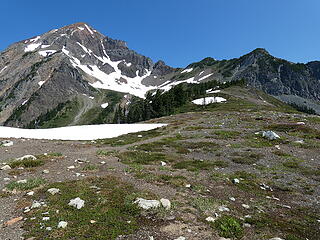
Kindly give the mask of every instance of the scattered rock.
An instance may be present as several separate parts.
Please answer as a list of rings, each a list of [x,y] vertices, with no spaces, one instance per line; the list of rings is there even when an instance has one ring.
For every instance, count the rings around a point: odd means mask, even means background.
[[[205,220],[208,222],[214,222],[216,219],[212,217],[207,217]]]
[[[19,158],[16,158],[16,160],[20,161],[28,159],[34,160],[38,159],[34,156],[32,155],[26,155]]]
[[[182,236],[179,237],[174,240],[185,240],[186,238]]]
[[[60,221],[58,224],[58,228],[66,228],[68,224],[68,223],[64,221]]]
[[[235,184],[241,183],[240,182],[240,180],[236,178],[231,181]]]
[[[8,226],[9,226],[14,224],[24,219],[22,218],[24,217],[19,216],[21,217],[17,217],[12,219],[8,221],[3,225]]]
[[[284,239],[277,237],[269,239],[270,240],[284,240]]]
[[[48,192],[52,195],[54,195],[60,192],[60,189],[56,188],[51,188],[46,191]]]
[[[47,232],[48,231],[51,231],[52,229],[52,227],[46,227]]]
[[[191,184],[186,184],[185,186],[186,188],[190,188],[191,186]]]
[[[169,210],[171,208],[171,204],[170,200],[162,198],[161,200],[160,198],[160,201],[163,207],[167,210]]]
[[[246,204],[242,204],[242,208],[243,207],[247,209],[251,208],[250,207],[250,206]]]
[[[298,140],[294,141],[294,143],[303,144],[305,142],[302,140]]]
[[[27,195],[29,196],[33,196],[34,195],[34,191],[30,191],[32,192],[28,192]]]
[[[10,181],[10,178],[5,178],[2,180],[6,181]]]
[[[280,138],[280,136],[274,132],[272,131],[262,131],[262,137],[266,138],[270,140],[275,140]]]
[[[219,206],[218,209],[220,212],[225,212],[225,211],[229,212],[230,210],[230,209],[224,206]]]
[[[78,197],[74,199],[71,199],[68,205],[71,206],[76,207],[78,209],[82,209],[80,208],[84,207],[84,205],[85,201],[81,199]]]
[[[36,201],[35,200],[31,206],[31,209],[40,208],[41,207],[41,203]]]
[[[147,210],[152,208],[156,208],[160,207],[160,201],[156,200],[148,200],[141,198],[137,198],[135,202],[133,203],[137,203],[139,207],[144,209]]]
[[[166,166],[168,164],[165,162],[161,161],[161,166]]]
[[[0,142],[0,146],[6,147],[13,146],[13,142],[9,140],[4,140]]]
[[[49,170],[46,169],[44,170],[43,171],[44,174],[49,174]]]
[[[20,184],[26,184],[27,182],[27,180],[25,179],[21,180],[18,180],[17,183]]]
[[[12,168],[8,165],[6,165],[2,167],[1,166],[1,170],[10,170]]]
[[[50,219],[50,217],[43,217],[42,220],[45,221],[49,221]]]
[[[234,202],[235,201],[237,200],[233,197],[229,197],[229,200]]]
[[[68,170],[75,169],[75,166],[72,165],[72,166],[67,167]]]

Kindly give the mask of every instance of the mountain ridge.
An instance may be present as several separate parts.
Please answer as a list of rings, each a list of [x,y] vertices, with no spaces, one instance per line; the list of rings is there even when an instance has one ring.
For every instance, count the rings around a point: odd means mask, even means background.
[[[320,113],[320,62],[314,61],[306,64],[292,63],[282,59],[273,57],[266,49],[258,48],[243,56],[228,60],[218,60],[209,58],[190,64],[184,69],[170,67],[160,60],[154,63],[151,59],[128,48],[126,42],[121,40],[116,40],[102,34],[86,23],[79,22],[12,44],[0,54],[0,125],[21,127],[36,126],[37,119],[52,115],[61,105],[67,106],[71,101],[73,108],[69,106],[80,121],[74,121],[71,116],[65,125],[96,122],[95,117],[101,116],[105,110],[99,106],[110,101],[109,117],[103,116],[101,124],[109,120],[117,104],[130,104],[130,98],[135,96],[143,98],[146,93],[158,89],[168,90],[179,83],[196,83],[214,80],[221,82],[235,81],[246,79],[249,85],[264,91],[287,102],[296,102],[313,106]],[[86,115],[93,112],[97,114],[91,118]],[[107,98],[110,94],[116,97],[111,100]]]

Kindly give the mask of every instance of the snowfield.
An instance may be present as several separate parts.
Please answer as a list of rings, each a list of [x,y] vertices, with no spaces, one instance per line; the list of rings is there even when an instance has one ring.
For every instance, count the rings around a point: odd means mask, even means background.
[[[213,103],[217,103],[224,102],[227,100],[221,97],[204,97],[206,98],[201,98],[193,100],[192,102],[197,105],[207,105]]]
[[[116,137],[125,134],[143,131],[146,131],[162,127],[168,124],[102,124],[100,125],[90,125],[74,126],[57,128],[45,129],[23,129],[8,127],[0,126],[0,138],[24,138],[37,139],[60,140],[92,140]]]

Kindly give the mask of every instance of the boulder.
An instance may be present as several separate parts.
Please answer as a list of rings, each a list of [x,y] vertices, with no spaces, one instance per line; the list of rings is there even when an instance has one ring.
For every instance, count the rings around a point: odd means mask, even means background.
[[[272,131],[263,131],[262,133],[262,137],[266,138],[270,140],[275,140],[280,138],[280,136],[274,132]]]
[[[66,228],[68,224],[68,223],[64,221],[60,221],[58,224],[58,228]]]
[[[161,200],[160,198],[160,201],[163,207],[167,210],[169,210],[171,208],[171,204],[170,200],[162,198]]]
[[[54,195],[60,192],[60,189],[56,188],[51,188],[46,191],[48,192],[52,195]]]
[[[80,208],[84,207],[84,205],[85,201],[81,199],[78,197],[74,199],[71,199],[68,205],[71,206],[76,207],[78,209],[82,209]]]
[[[138,204],[139,207],[144,209],[146,210],[154,208],[156,208],[160,207],[160,201],[156,200],[148,200],[141,198],[137,198],[135,202],[134,203]]]

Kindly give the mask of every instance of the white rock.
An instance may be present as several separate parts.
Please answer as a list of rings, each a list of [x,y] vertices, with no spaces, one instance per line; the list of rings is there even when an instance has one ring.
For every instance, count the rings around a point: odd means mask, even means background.
[[[136,136],[139,138],[140,138],[144,137],[141,135]]]
[[[230,210],[230,209],[224,206],[219,206],[218,209],[220,212],[225,212],[225,211],[229,212]]]
[[[52,195],[54,195],[60,192],[60,189],[56,188],[51,188],[46,191],[48,192]]]
[[[275,140],[280,138],[280,136],[274,132],[272,131],[263,131],[262,133],[262,137],[264,137],[270,140]]]
[[[284,239],[277,237],[269,239],[270,240],[284,240]]]
[[[8,165],[6,165],[2,167],[1,166],[1,170],[10,170],[12,168]]]
[[[235,184],[241,183],[240,182],[240,180],[236,178],[231,181]]]
[[[190,188],[191,186],[191,184],[186,184],[185,186],[186,188]]]
[[[66,228],[68,224],[68,223],[64,221],[60,221],[58,224],[58,228]]]
[[[300,144],[303,144],[305,142],[302,140],[297,140],[293,142]]]
[[[305,122],[298,122],[295,124],[300,125],[305,125]]]
[[[246,204],[242,204],[242,208],[243,207],[247,209],[251,208],[250,207],[250,206]]]
[[[186,238],[182,236],[179,237],[174,240],[185,240]]]
[[[50,217],[43,217],[42,220],[45,221],[49,221],[50,219]]]
[[[66,168],[70,170],[71,169],[75,169],[75,165],[74,167],[73,165]]]
[[[169,210],[171,208],[171,204],[170,200],[162,198],[161,200],[160,198],[160,201],[163,207],[167,210]]]
[[[161,161],[161,166],[166,166],[168,164],[165,162]]]
[[[137,198],[135,202],[133,203],[137,203],[139,207],[144,209],[147,210],[152,208],[156,208],[160,207],[160,201],[156,200],[148,200],[141,198]]]
[[[52,227],[46,227],[47,232],[48,231],[51,231],[52,229]]]
[[[214,222],[215,220],[215,218],[211,217],[207,217],[205,220],[208,222]]]
[[[236,201],[236,200],[234,197],[230,197],[229,200],[232,201]]]
[[[71,199],[68,205],[71,206],[76,207],[78,209],[82,209],[80,208],[84,207],[84,205],[85,201],[81,199],[78,197],[74,199]]]
[[[36,201],[34,202],[33,203],[31,207],[31,209],[40,208],[41,207],[41,203],[40,203]]]
[[[13,146],[13,142],[9,140],[4,140],[0,142],[0,146],[6,147]]]
[[[34,191],[30,191],[32,192],[28,192],[27,195],[29,196],[33,196],[34,195]]]
[[[103,165],[107,163],[104,161],[99,162]]]
[[[6,181],[10,181],[10,178],[5,178],[2,180]]]
[[[44,174],[48,174],[49,172],[50,171],[46,169],[44,170],[43,171]]]
[[[25,179],[21,180],[18,180],[17,183],[18,183],[21,184],[19,183],[23,184],[27,183],[27,180]]]
[[[17,158],[15,159],[19,161],[27,159],[36,160],[37,158],[35,156],[31,155],[26,155],[19,158]]]

